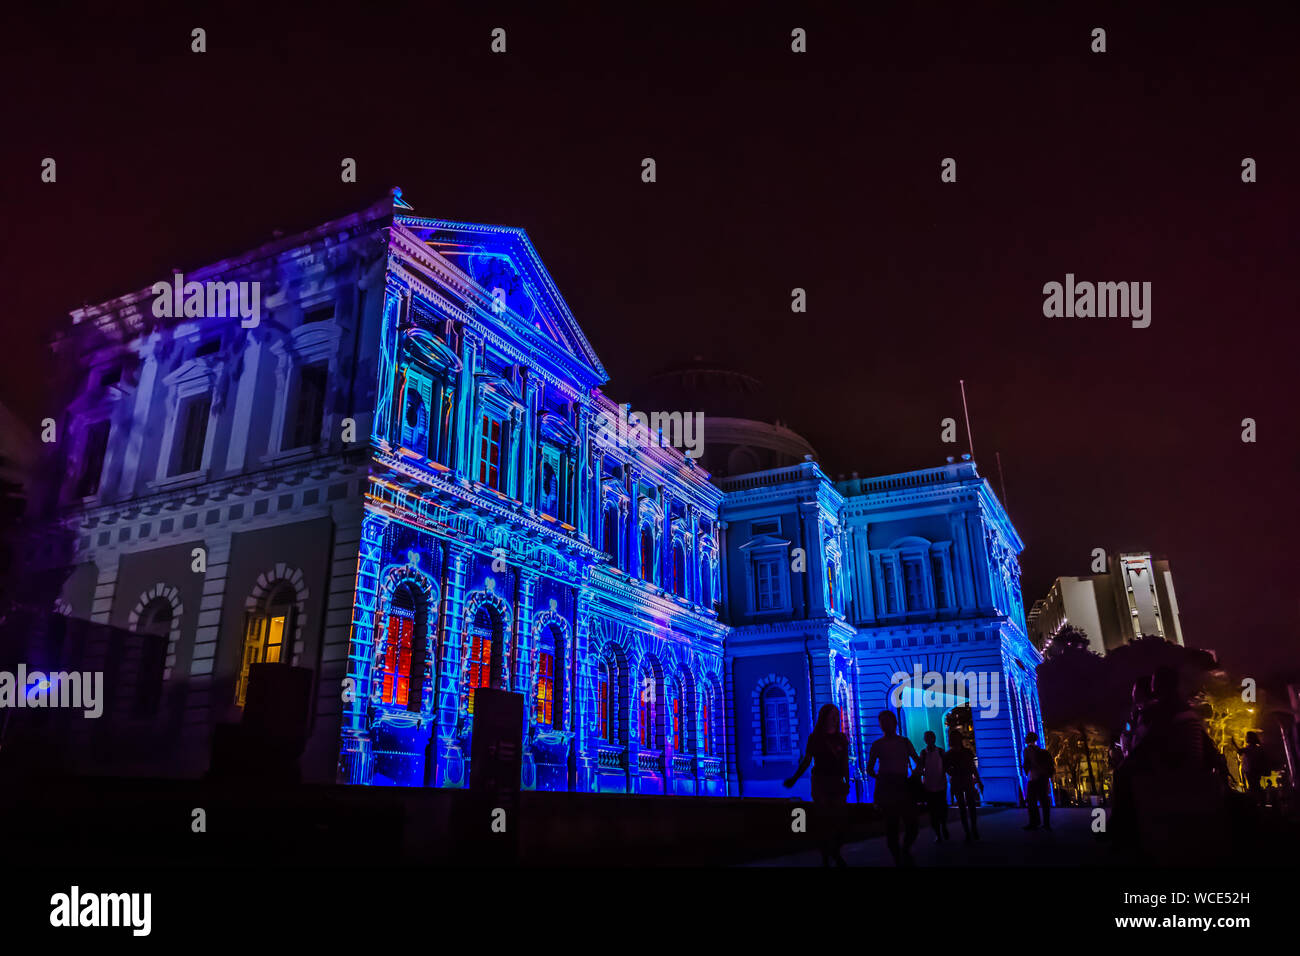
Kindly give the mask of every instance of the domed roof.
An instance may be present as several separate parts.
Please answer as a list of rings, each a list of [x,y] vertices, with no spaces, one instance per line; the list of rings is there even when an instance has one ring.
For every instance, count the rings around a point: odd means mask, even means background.
[[[691,362],[674,366],[652,376],[634,395],[633,408],[645,411],[704,412],[704,466],[717,478],[794,463],[816,452],[806,440],[783,424],[776,404],[759,378],[696,355]]]

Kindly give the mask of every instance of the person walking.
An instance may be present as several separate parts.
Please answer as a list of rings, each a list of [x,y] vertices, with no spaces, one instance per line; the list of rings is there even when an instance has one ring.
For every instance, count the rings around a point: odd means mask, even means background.
[[[885,822],[887,844],[896,864],[901,866],[911,863],[910,849],[917,836],[916,804],[908,782],[912,765],[920,762],[911,740],[897,734],[897,719],[891,711],[882,711],[877,717],[883,735],[872,743],[868,756],[866,772],[875,782],[873,801]],[[900,825],[904,832],[903,844],[899,842]]]
[[[1240,762],[1240,774],[1246,788],[1246,792],[1252,804],[1258,805],[1262,802],[1261,779],[1270,772],[1258,732],[1251,731],[1246,734],[1246,747],[1239,747],[1234,739],[1232,743],[1239,756]]]
[[[924,735],[925,747],[920,754],[920,771],[924,798],[936,843],[950,838],[947,822],[948,807],[947,794],[947,777],[945,773],[946,753],[936,746],[936,734],[932,731],[926,731]]]
[[[964,747],[964,735],[958,730],[952,730],[949,735],[950,748],[947,753],[947,772],[950,778],[953,799],[958,808],[966,842],[979,839],[976,812],[976,806],[983,788],[973,753]]]
[[[813,825],[818,832],[824,866],[848,866],[841,853],[844,814],[849,786],[849,740],[841,731],[841,712],[834,704],[826,704],[820,709],[814,731],[809,735],[803,754],[794,774],[783,782],[786,788],[792,788],[812,763],[812,795],[814,811]]]
[[[1038,745],[1038,734],[1030,731],[1026,736],[1026,744],[1022,759],[1022,770],[1027,776],[1026,798],[1029,812],[1029,823],[1023,829],[1029,831],[1036,830],[1041,827],[1050,832],[1050,783],[1054,770],[1054,762],[1049,753]]]

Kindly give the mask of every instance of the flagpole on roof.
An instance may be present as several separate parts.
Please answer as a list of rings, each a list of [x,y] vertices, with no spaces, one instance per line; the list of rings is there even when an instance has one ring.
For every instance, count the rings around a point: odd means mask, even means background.
[[[973,461],[975,457],[973,446],[973,436],[971,430],[966,395],[964,387],[964,380],[959,380],[961,391],[965,421],[968,438],[968,450]]]

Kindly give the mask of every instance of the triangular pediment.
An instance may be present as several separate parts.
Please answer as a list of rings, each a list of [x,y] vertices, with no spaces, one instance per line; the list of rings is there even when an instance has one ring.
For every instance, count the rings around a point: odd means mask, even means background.
[[[424,246],[457,267],[495,301],[501,302],[504,308],[495,318],[518,337],[523,345],[536,347],[539,359],[547,354],[567,357],[587,374],[582,376],[595,386],[607,381],[608,375],[523,229],[408,216],[395,216],[394,222],[415,237]]]
[[[758,550],[768,548],[788,548],[791,542],[774,535],[765,535],[756,535],[738,549],[742,551],[751,550]]]

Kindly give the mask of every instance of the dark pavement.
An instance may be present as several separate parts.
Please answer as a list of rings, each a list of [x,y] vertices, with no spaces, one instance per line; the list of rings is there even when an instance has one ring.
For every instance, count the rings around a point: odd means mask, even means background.
[[[980,841],[965,843],[956,809],[951,807],[949,823],[952,840],[936,843],[926,814],[921,813],[919,834],[912,850],[915,866],[922,867],[972,866],[1103,866],[1112,862],[1113,852],[1108,844],[1099,842],[1092,831],[1093,811],[1085,808],[1059,808],[1052,811],[1052,831],[1023,831],[1029,817],[1024,809],[981,810],[979,818]],[[846,845],[842,852],[850,866],[894,866],[883,836]],[[821,853],[814,847],[804,852],[757,861],[752,866],[822,866]]]

